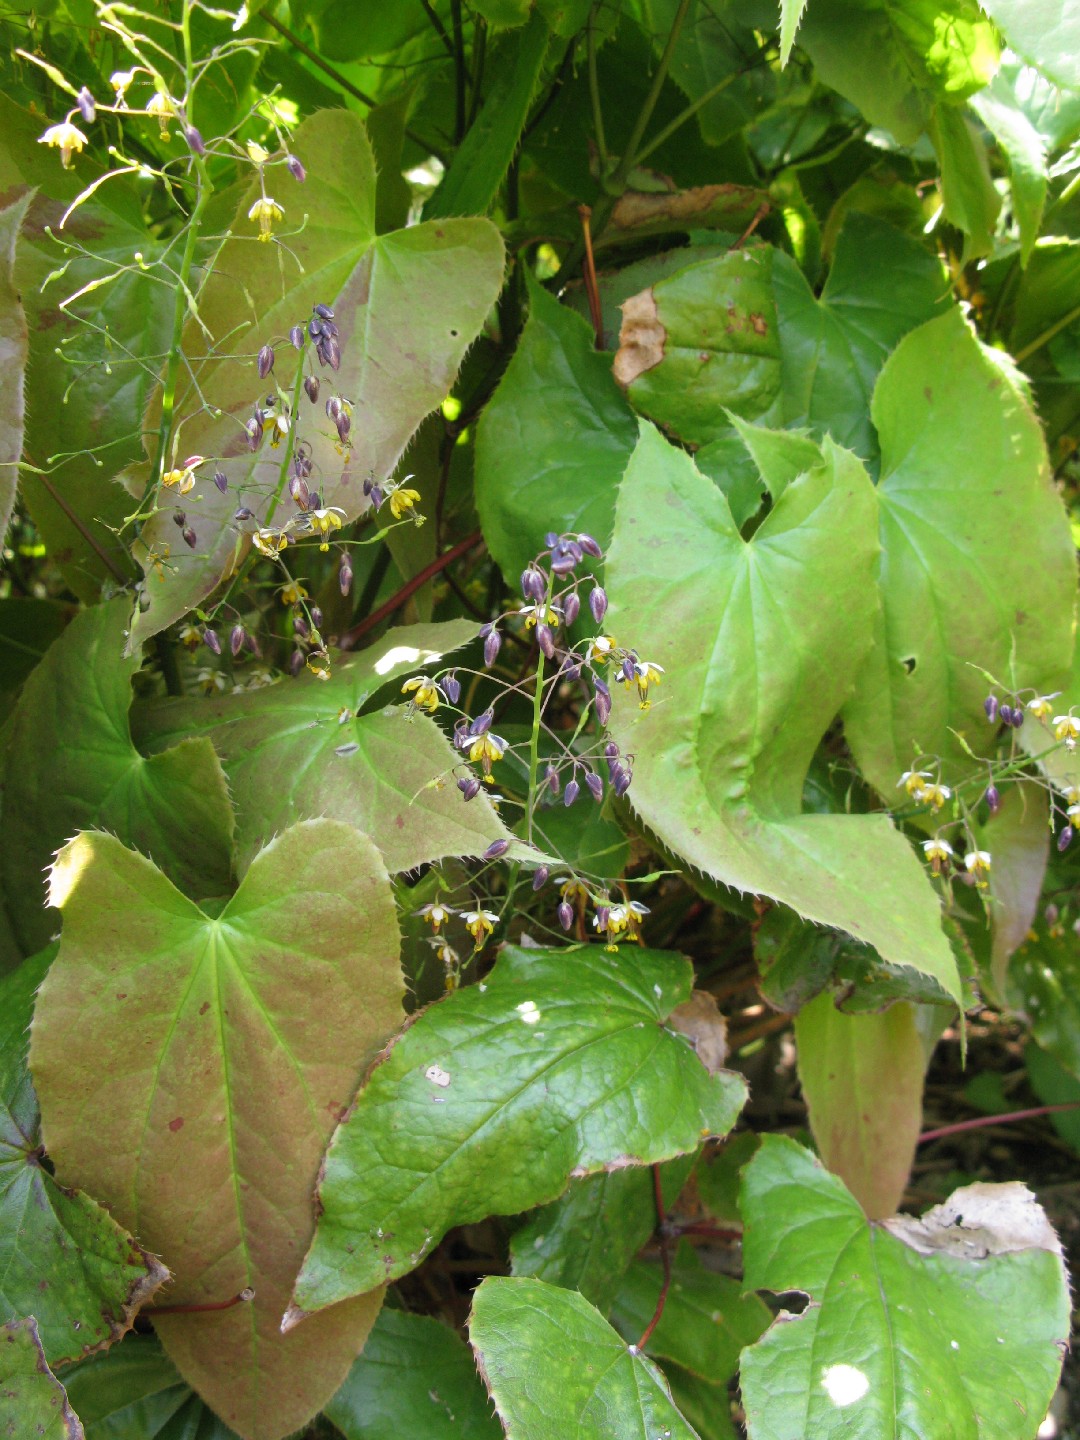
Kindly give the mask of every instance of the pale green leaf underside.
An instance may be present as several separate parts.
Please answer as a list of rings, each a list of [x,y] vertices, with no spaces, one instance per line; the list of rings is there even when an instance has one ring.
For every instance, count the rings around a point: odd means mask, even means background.
[[[616,1435],[621,1440],[699,1440],[676,1408],[662,1374],[647,1358],[633,1351],[581,1295],[533,1279],[489,1278],[475,1291],[469,1329],[477,1361],[508,1436],[516,1440],[609,1440]]]
[[[23,388],[28,349],[28,333],[26,319],[13,275],[16,238],[30,199],[29,193],[0,210],[0,542],[4,539],[14,503],[18,482],[18,464],[22,456],[24,407]]]
[[[252,1286],[256,1298],[218,1314],[160,1316],[156,1331],[183,1375],[246,1440],[275,1440],[304,1423],[338,1387],[378,1311],[381,1295],[363,1296],[317,1319],[298,1336],[281,1337],[279,1323],[312,1228],[311,1196],[323,1149],[368,1062],[400,1022],[402,992],[398,933],[390,883],[374,845],[350,825],[320,819],[288,829],[254,859],[235,894],[213,918],[187,899],[150,862],[107,835],[84,834],[65,848],[53,870],[52,901],[64,910],[61,948],[39,995],[32,1031],[31,1064],[42,1107],[44,1140],[62,1181],[85,1188],[167,1262],[174,1275],[173,1304],[216,1303]]]
[[[598,946],[555,950],[506,948],[484,984],[459,991],[423,1012],[371,1074],[326,1155],[319,1192],[320,1214],[316,1235],[297,1282],[290,1322],[413,1269],[449,1228],[496,1214],[511,1214],[554,1199],[572,1176],[655,1162],[697,1149],[703,1137],[729,1130],[746,1096],[744,1083],[732,1073],[709,1074],[683,1039],[664,1027],[664,1020],[690,993],[690,967],[681,957],[631,948],[613,956]]]
[[[44,1358],[34,1317],[23,1317],[0,1325],[0,1418],[10,1436],[33,1436],[37,1440],[85,1440],[82,1424],[71,1407],[62,1384],[52,1373]]]
[[[16,930],[27,953],[42,947],[56,930],[56,917],[45,912],[46,872],[54,853],[81,829],[106,829],[151,858],[182,888],[197,898],[224,893],[230,887],[233,820],[225,778],[212,746],[205,739],[177,737],[180,743],[148,759],[135,748],[130,731],[131,682],[140,662],[122,657],[130,603],[123,597],[78,614],[27,680],[15,710],[3,761],[3,824],[0,828],[0,875]]]
[[[886,960],[930,974],[953,996],[960,994],[955,963],[940,927],[938,902],[912,850],[885,816],[800,814],[803,782],[815,747],[850,693],[857,667],[870,647],[877,606],[877,509],[874,490],[860,462],[825,439],[819,465],[790,482],[750,542],[741,539],[722,494],[651,427],[645,427],[622,484],[607,574],[612,628],[619,639],[667,671],[651,712],[641,715],[634,700],[619,691],[611,724],[613,738],[637,758],[629,797],[639,815],[665,845],[714,878],[741,890],[771,896],[813,920],[845,930],[875,946]]]
[[[945,1433],[953,1440],[1031,1440],[1055,1390],[1069,1324],[1069,1290],[1056,1238],[1030,1193],[1022,1185],[969,1185],[919,1221],[899,1216],[884,1226],[869,1223],[854,1198],[811,1154],[787,1138],[767,1135],[743,1177],[745,1281],[747,1288],[807,1291],[811,1303],[801,1315],[778,1322],[742,1357],[741,1384],[750,1440],[848,1440],[918,1440]]]

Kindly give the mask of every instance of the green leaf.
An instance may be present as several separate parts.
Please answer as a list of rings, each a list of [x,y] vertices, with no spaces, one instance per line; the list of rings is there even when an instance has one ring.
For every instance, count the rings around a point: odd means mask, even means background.
[[[485,95],[482,108],[466,134],[437,190],[424,207],[424,220],[453,215],[483,215],[489,211],[516,152],[529,111],[538,90],[542,68],[551,35],[543,14],[537,9],[527,24],[499,43],[492,57],[492,82]]]
[[[0,1401],[3,1407],[0,1416],[7,1434],[13,1437],[34,1435],[42,1440],[85,1440],[85,1433],[78,1416],[72,1409],[62,1384],[52,1373],[45,1359],[34,1318],[28,1317],[9,1321],[0,1327]]]
[[[1080,1079],[1059,1063],[1055,1057],[1033,1040],[1029,1040],[1024,1049],[1024,1063],[1030,1085],[1041,1103],[1047,1105],[1074,1105],[1074,1109],[1052,1113],[1047,1117],[1059,1135],[1076,1150],[1080,1152]]]
[[[28,356],[28,328],[20,297],[14,282],[14,266],[16,239],[30,200],[27,194],[0,209],[0,542],[5,537],[15,501],[23,446],[24,404],[24,378]]]
[[[743,1294],[740,1282],[707,1269],[689,1241],[682,1240],[674,1257],[670,1285],[661,1317],[647,1345],[645,1352],[658,1361],[671,1361],[710,1384],[723,1386],[737,1371],[741,1349],[757,1340],[770,1323],[771,1315],[764,1303],[754,1294]],[[612,1324],[630,1344],[635,1344],[650,1322],[656,1310],[663,1279],[662,1268],[658,1261],[639,1259],[631,1265],[618,1292],[612,1314]]]
[[[436,723],[423,714],[408,715],[404,703],[376,712],[357,714],[376,691],[422,669],[474,637],[476,626],[467,621],[394,628],[368,650],[334,661],[328,682],[306,673],[254,692],[159,702],[135,713],[140,743],[156,751],[185,735],[207,736],[220,756],[237,812],[237,862],[241,872],[268,839],[295,822],[325,816],[357,826],[372,837],[392,874],[449,856],[478,856],[496,839],[509,835],[485,794],[465,804],[449,773],[460,760]]]
[[[968,1186],[918,1220],[902,1215],[880,1225],[868,1222],[852,1195],[808,1153],[788,1138],[767,1135],[743,1177],[745,1284],[753,1289],[804,1290],[811,1301],[800,1316],[784,1315],[741,1360],[741,1388],[750,1440],[829,1440],[878,1440],[885,1435],[947,1435],[982,1440],[1031,1440],[1056,1388],[1069,1321],[1068,1287],[1058,1240],[1031,1194],[1021,1184]]]
[[[51,644],[58,638],[74,614],[73,608],[58,601],[26,597],[0,599],[0,719],[5,718],[15,702],[19,688],[45,654]]]
[[[319,1192],[320,1221],[297,1283],[287,1324],[413,1269],[448,1229],[494,1214],[511,1214],[556,1198],[572,1177],[652,1163],[695,1150],[704,1137],[730,1130],[747,1093],[741,1079],[728,1071],[713,1076],[664,1021],[690,993],[692,967],[680,957],[639,949],[612,955],[596,946],[559,949],[505,949],[484,984],[457,991],[422,1013],[372,1072],[326,1155]],[[415,1134],[427,1137],[418,1152]]]
[[[954,730],[980,752],[987,726],[982,708],[987,684],[977,665],[1016,687],[1047,691],[1070,663],[1076,558],[1064,509],[1053,485],[1039,423],[1009,362],[980,344],[956,309],[907,335],[887,361],[874,392],[872,415],[882,445],[882,475],[878,495],[882,547],[881,596],[875,647],[859,673],[855,695],[844,712],[846,734],[862,773],[882,794],[894,798],[900,774],[911,767],[916,753],[941,757],[946,779],[970,773],[970,761]]]
[[[1012,957],[1007,976],[1006,997],[1011,1005],[1024,1016],[1036,1041],[1060,1064],[1080,1080],[1080,958],[1075,935],[1060,925],[1049,927],[1041,921]]]
[[[156,1339],[149,1335],[133,1335],[106,1353],[93,1356],[65,1371],[64,1380],[70,1398],[85,1426],[87,1440],[236,1440],[235,1433],[211,1412],[185,1382]]]
[[[341,369],[332,376],[333,391],[351,399],[354,409],[349,458],[338,453],[336,434],[302,398],[297,430],[307,442],[324,506],[339,507],[349,521],[369,508],[362,481],[390,476],[418,425],[448,394],[464,354],[480,330],[501,288],[504,258],[501,238],[492,223],[482,219],[435,221],[374,237],[375,179],[371,149],[360,120],[343,109],[317,112],[298,129],[289,144],[307,165],[307,183],[288,204],[284,227],[300,221],[304,211],[319,218],[298,234],[285,233],[293,259],[285,261],[277,245],[252,243],[254,227],[246,212],[259,192],[258,183],[242,198],[234,224],[235,236],[225,242],[199,301],[199,321],[191,320],[184,334],[184,350],[200,389],[180,387],[175,412],[184,422],[183,449],[210,458],[230,480],[224,496],[212,482],[210,465],[199,474],[198,501],[185,508],[196,546],[175,545],[174,505],[167,499],[141,532],[142,554],[168,555],[159,580],[148,558],[144,604],[132,620],[132,645],[158,632],[204,599],[247,552],[252,530],[267,519],[284,482],[281,450],[249,451],[242,425],[265,388],[248,357],[260,344],[305,319],[315,302],[332,304],[340,332]],[[257,302],[255,324],[238,324],[236,273]],[[306,363],[290,349],[281,351],[279,384],[291,391],[293,366]],[[256,517],[241,536],[233,520],[239,490]],[[202,394],[210,398],[221,414],[203,408]],[[152,412],[147,427],[156,432],[159,416]]]
[[[50,1365],[64,1365],[93,1349],[111,1344],[129,1330],[135,1314],[169,1275],[164,1266],[147,1254],[86,1194],[61,1188],[41,1162],[40,1113],[25,1061],[34,996],[56,952],[51,946],[0,982],[0,1236],[0,1318],[7,1320],[34,1313],[43,1352]]]
[[[972,105],[981,120],[995,137],[1009,165],[1013,214],[1019,231],[1021,264],[1026,266],[1039,235],[1048,187],[1046,144],[1017,97],[1015,84],[999,73],[988,87],[973,98]]]
[[[989,915],[992,933],[990,964],[992,983],[999,996],[1004,994],[1010,958],[1029,935],[1038,905],[1046,872],[1051,834],[1049,823],[1049,800],[1043,786],[1021,780],[1005,787],[998,813],[976,828],[977,848],[987,849],[993,858],[989,879]]]
[[[984,8],[1004,33],[1010,48],[1057,85],[1067,90],[1080,90],[1080,9],[1075,0],[986,0]]]
[[[981,14],[974,0],[814,0],[802,21],[799,44],[811,56],[817,76],[857,106],[871,124],[885,127],[900,144],[912,144],[928,123],[935,98],[956,104],[987,85],[998,65],[998,47],[993,27]]]
[[[870,1219],[884,1219],[896,1212],[906,1188],[922,1122],[922,1096],[925,1059],[913,1005],[899,1002],[878,1013],[847,1015],[838,1011],[831,994],[821,994],[800,1010],[794,1022],[799,1076],[817,1149],[828,1168],[842,1179]]]
[[[326,1416],[348,1440],[397,1440],[411,1434],[426,1440],[499,1440],[501,1433],[467,1347],[453,1330],[429,1317],[384,1308],[376,1322],[362,1352],[339,1391],[323,1410]]]
[[[726,409],[750,420],[764,415],[780,393],[780,350],[773,293],[771,248],[739,250],[689,266],[630,298],[623,305],[623,321],[612,371],[636,409],[685,441],[697,445],[714,440],[731,426]]]
[[[615,535],[606,572],[613,632],[667,672],[653,711],[643,716],[628,695],[617,694],[610,730],[620,748],[637,756],[629,798],[643,821],[669,849],[722,884],[779,899],[809,918],[836,926],[875,946],[885,960],[931,975],[950,995],[959,995],[956,966],[940,928],[938,902],[908,844],[884,816],[801,814],[802,784],[819,741],[850,691],[857,668],[871,645],[876,609],[877,520],[875,492],[858,460],[826,438],[817,465],[790,482],[750,542],[738,535],[723,495],[650,427],[645,427],[620,491]]]
[[[588,324],[536,285],[530,287],[530,317],[500,385],[476,427],[475,502],[489,549],[508,580],[516,585],[519,573],[542,547],[547,530],[587,531],[604,547],[611,535],[617,485],[635,444],[636,428],[632,413],[611,375],[611,357],[595,351]]]
[[[604,1172],[573,1181],[559,1198],[538,1210],[510,1239],[512,1274],[540,1279],[579,1292],[605,1314],[609,1310],[619,1281],[635,1256],[657,1228],[657,1214],[652,1170],[638,1167]],[[661,1165],[662,1192],[668,1205],[674,1202],[694,1165],[695,1156],[688,1155]]]
[[[164,1259],[176,1277],[170,1304],[221,1304],[251,1286],[255,1298],[215,1314],[157,1315],[156,1331],[183,1376],[245,1440],[276,1440],[304,1423],[338,1387],[377,1314],[382,1293],[362,1296],[286,1338],[278,1329],[298,1263],[314,1227],[310,1199],[323,1149],[368,1062],[400,1022],[402,987],[392,889],[377,852],[361,833],[336,821],[318,820],[290,828],[255,858],[236,892],[213,918],[184,897],[152,863],[105,834],[84,834],[64,848],[53,871],[51,900],[64,911],[61,948],[39,995],[32,1031],[31,1065],[42,1105],[44,1140],[62,1181],[88,1189]]]
[[[538,844],[549,853],[556,856],[580,875],[602,880],[610,880],[622,876],[629,860],[630,842],[621,825],[606,813],[606,809],[594,806],[584,811],[579,806],[571,810],[560,804],[538,809],[534,817],[534,831]]]
[[[669,1385],[674,1402],[684,1418],[703,1440],[740,1440],[731,1416],[731,1404],[727,1387],[714,1386],[669,1361],[663,1367],[663,1374]]]
[[[787,66],[797,31],[808,0],[780,0],[780,49],[781,66]]]
[[[609,1440],[613,1436],[664,1436],[666,1440],[699,1440],[676,1409],[663,1376],[654,1364],[624,1342],[582,1295],[534,1280],[490,1277],[474,1293],[469,1336],[479,1367],[507,1434],[518,1440],[551,1440],[572,1434],[578,1440]]]
[[[0,830],[0,875],[16,931],[27,954],[47,943],[54,931],[56,919],[45,912],[45,873],[55,851],[80,830],[105,828],[150,857],[181,887],[196,897],[220,895],[230,887],[233,820],[225,778],[212,746],[205,739],[188,738],[148,760],[135,748],[130,731],[131,681],[139,667],[139,658],[122,658],[130,603],[120,598],[77,615],[27,680],[13,715],[4,762],[3,826]]]
[[[939,161],[942,210],[945,219],[965,233],[964,262],[990,253],[993,247],[995,225],[1001,206],[1001,199],[994,184],[982,138],[972,121],[962,109],[950,104],[936,105],[929,124],[930,132]]]
[[[919,242],[883,221],[852,211],[841,229],[827,281],[819,300],[794,262],[780,251],[774,254],[773,275],[779,330],[784,420],[787,425],[808,426],[817,437],[825,433],[856,453],[876,472],[880,452],[869,414],[870,399],[876,379],[890,351],[908,331],[939,314],[950,303],[943,265]]]

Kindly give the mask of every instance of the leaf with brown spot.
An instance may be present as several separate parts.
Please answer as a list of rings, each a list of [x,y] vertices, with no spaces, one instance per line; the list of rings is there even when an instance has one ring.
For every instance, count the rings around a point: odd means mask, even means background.
[[[36,1323],[32,1316],[9,1321],[0,1328],[0,1436],[21,1440],[33,1435],[38,1440],[86,1440],[83,1426],[69,1404],[63,1385],[52,1373],[43,1353]]]
[[[768,205],[768,193],[750,187],[732,184],[712,184],[684,190],[662,193],[625,192],[616,203],[608,225],[599,238],[598,247],[640,237],[682,230],[714,228],[742,232],[763,205]]]
[[[105,834],[84,834],[64,848],[53,871],[52,900],[64,910],[60,952],[40,992],[32,1031],[31,1064],[42,1103],[45,1139],[61,1179],[86,1188],[167,1261],[176,1278],[169,1305],[215,1305],[253,1286],[254,1300],[212,1313],[158,1315],[154,1323],[165,1347],[185,1378],[244,1440],[275,1440],[305,1423],[339,1386],[380,1308],[381,1292],[362,1295],[320,1317],[297,1336],[282,1337],[279,1322],[313,1226],[312,1190],[338,1108],[349,1099],[365,1067],[401,1022],[399,939],[390,882],[371,840],[341,822],[321,819],[292,827],[256,856],[234,896],[212,917],[182,895],[152,863]]]

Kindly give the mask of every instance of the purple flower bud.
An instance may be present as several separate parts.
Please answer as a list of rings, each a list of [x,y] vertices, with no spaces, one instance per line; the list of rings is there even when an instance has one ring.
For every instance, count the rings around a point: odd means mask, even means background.
[[[457,783],[465,801],[472,801],[480,791],[481,787],[481,781],[474,776],[459,779]]]
[[[509,841],[505,839],[498,839],[490,844],[484,852],[481,858],[484,860],[491,860],[496,859],[505,854],[509,847]]]
[[[312,624],[317,628],[321,627],[323,623],[323,613],[318,605],[311,605],[309,612]]]
[[[322,508],[322,501],[320,493],[317,491],[313,491],[310,496],[309,507],[313,509],[317,509]]]
[[[606,905],[597,905],[595,916],[598,928],[602,930],[606,928],[610,913],[610,907]]]
[[[186,525],[182,531],[182,537],[187,545],[192,549],[196,549],[197,539],[196,533],[190,525]]]
[[[228,486],[228,480],[226,475],[221,469],[216,469],[213,475],[213,479],[216,486],[222,494],[226,493]]]
[[[494,663],[499,653],[502,643],[498,630],[492,629],[485,640],[483,654],[485,667],[490,668]]]
[[[302,183],[306,180],[306,173],[305,168],[299,158],[291,154],[286,157],[286,165],[291,175],[297,182]]]
[[[984,799],[988,807],[991,816],[996,815],[1001,806],[1001,799],[999,791],[992,782],[988,787],[984,795]]]
[[[469,726],[469,735],[474,738],[482,735],[489,731],[494,719],[493,711],[489,708],[473,720]]]
[[[521,589],[525,598],[538,603],[544,602],[547,594],[547,582],[542,572],[531,563],[521,574]]]
[[[317,341],[322,337],[322,325],[320,320],[314,315],[308,322],[307,327],[310,338]]]
[[[180,509],[176,509],[172,515],[173,523],[179,527],[183,527],[186,523],[186,512]]]
[[[272,345],[266,344],[260,348],[257,358],[257,367],[260,378],[266,378],[272,371],[274,367],[275,355]]]
[[[336,427],[339,439],[342,445],[344,445],[351,430],[351,418],[347,412],[343,411],[336,420]]]
[[[185,140],[193,154],[201,157],[206,154],[206,145],[200,132],[195,126],[187,126],[184,132]]]
[[[303,640],[307,640],[310,635],[310,629],[305,618],[301,615],[295,615],[293,619],[293,629],[296,636]]]
[[[76,97],[77,105],[84,120],[88,123],[92,123],[96,117],[96,101],[87,87],[83,86]]]
[[[553,765],[547,764],[545,771],[545,781],[550,792],[557,797],[560,793],[561,787],[561,783],[557,769]]]
[[[317,303],[313,305],[313,311],[315,316],[322,320],[331,321],[334,319],[335,313],[331,307],[323,303]]]
[[[552,571],[556,574],[562,575],[570,572],[583,559],[583,553],[580,546],[573,540],[557,540],[550,550],[551,558],[550,562]]]
[[[632,779],[631,772],[625,767],[620,765],[617,769],[617,773],[613,778],[613,788],[616,796],[620,798],[627,792],[630,787]]]
[[[1058,906],[1051,902],[1045,907],[1044,914],[1044,920],[1048,927],[1052,927],[1057,924],[1060,917],[1060,911]]]
[[[216,655],[221,655],[221,645],[219,637],[213,629],[208,628],[203,631],[202,639],[204,644]]]
[[[245,632],[243,645],[245,649],[257,657],[261,657],[261,651],[257,639],[253,634]]]
[[[551,549],[559,542],[560,536],[555,532],[546,532],[544,539],[544,544],[547,549]]]
[[[607,723],[611,710],[611,696],[606,683],[594,676],[595,708],[598,722],[603,725]]]
[[[236,624],[232,629],[230,635],[230,649],[233,657],[238,656],[244,644],[245,638],[245,632],[244,627],[240,624]]]
[[[563,800],[564,806],[568,808],[574,804],[580,792],[580,788],[576,779],[571,779],[566,786],[563,795]]]
[[[307,510],[310,506],[310,492],[305,480],[301,477],[294,475],[289,484],[290,495],[296,505],[303,510]]]
[[[305,377],[304,384],[305,391],[311,403],[316,403],[318,398],[320,387],[320,381],[318,376],[314,375],[309,375]]]
[[[381,487],[377,484],[373,484],[368,492],[373,507],[377,512],[385,501],[385,495]]]
[[[602,551],[600,546],[596,540],[590,535],[586,533],[578,533],[577,537],[577,541],[584,553],[596,558],[602,558]]]
[[[349,557],[346,553],[342,558],[339,568],[339,588],[343,597],[347,597],[351,592],[354,574]]]
[[[604,752],[605,757],[609,762],[618,758],[620,753],[618,743],[609,740],[604,747]]]
[[[1073,827],[1067,824],[1061,831],[1058,836],[1057,843],[1057,848],[1059,852],[1064,852],[1069,846],[1073,838]]]
[[[534,873],[532,883],[532,888],[534,892],[538,892],[546,883],[549,877],[549,868],[545,865],[541,865]]]
[[[623,659],[620,669],[621,677],[629,683],[633,682],[635,678],[634,661],[628,656]]]
[[[554,632],[548,624],[541,622],[536,629],[537,641],[540,649],[549,661],[555,657],[555,647]]]
[[[580,599],[576,591],[571,591],[565,598],[563,603],[564,619],[567,625],[573,625],[581,611]]]
[[[327,418],[334,424],[342,412],[342,406],[341,397],[333,395],[326,400],[324,407]]]
[[[301,351],[306,343],[303,326],[295,325],[289,330],[289,341],[297,351]]]
[[[595,586],[589,594],[589,607],[597,626],[602,623],[607,610],[608,601],[603,587]]]
[[[459,702],[461,692],[461,682],[454,673],[445,676],[441,683],[443,691],[449,703],[455,705]]]
[[[573,924],[574,916],[574,912],[572,907],[568,901],[564,900],[558,905],[556,913],[558,921],[564,931],[569,931]]]
[[[1012,712],[1012,727],[1017,730],[1023,726],[1025,719],[1025,713],[1022,707],[1018,706],[1014,706]]]
[[[993,694],[989,694],[984,702],[984,710],[989,721],[992,723],[998,718],[999,705],[998,698]]]
[[[603,798],[603,783],[601,777],[595,773],[590,771],[585,774],[585,782],[595,800],[599,803]]]
[[[291,675],[295,678],[304,669],[305,659],[302,650],[296,649],[291,654],[288,667]]]
[[[328,366],[336,372],[340,367],[340,347],[336,338],[326,338],[320,342],[317,353],[323,364]]]
[[[247,506],[241,506],[234,514],[234,521],[241,522],[254,518],[253,512]]]
[[[257,414],[246,422],[245,428],[248,439],[249,449],[254,452],[258,447],[264,432],[262,418]]]
[[[313,466],[310,453],[306,446],[306,442],[301,442],[293,458],[292,465],[293,473],[296,477],[306,479],[312,472]]]
[[[572,682],[580,678],[582,671],[582,665],[580,659],[572,653],[568,653],[561,668],[561,672],[565,679]]]

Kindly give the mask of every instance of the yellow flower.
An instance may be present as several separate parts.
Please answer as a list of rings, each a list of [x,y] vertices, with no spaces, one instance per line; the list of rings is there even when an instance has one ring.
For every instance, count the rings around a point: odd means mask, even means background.
[[[939,836],[923,842],[923,848],[925,856],[935,874],[940,874],[948,865],[954,853],[950,843]]]
[[[225,690],[227,682],[225,676],[221,671],[209,668],[201,668],[197,675],[197,680],[204,693],[209,695],[216,691],[220,692]]]
[[[1077,740],[1080,736],[1080,720],[1071,714],[1064,714],[1053,717],[1054,733],[1056,740],[1064,740],[1066,749],[1071,751],[1075,749]]]
[[[154,94],[146,105],[146,114],[158,120],[161,138],[165,140],[169,138],[168,120],[175,117],[176,112],[170,97],[166,94],[159,91]]]
[[[434,902],[421,907],[414,913],[424,919],[437,932],[455,913],[451,908],[438,902]]]
[[[165,580],[165,564],[170,558],[171,548],[167,543],[160,546],[154,546],[147,553],[145,567],[148,571],[152,567],[161,583]]]
[[[118,71],[113,73],[110,78],[110,83],[116,93],[116,102],[119,107],[124,107],[126,91],[134,81],[136,74],[135,70],[129,71]]]
[[[936,811],[940,810],[951,796],[951,789],[947,786],[936,783],[925,786],[918,797],[922,802],[930,805],[932,809]]]
[[[311,529],[317,531],[323,538],[319,547],[321,551],[325,552],[329,550],[328,535],[342,527],[344,512],[336,507],[328,507],[307,512],[306,519]]]
[[[573,877],[563,877],[556,883],[560,883],[560,899],[572,903],[578,899],[587,900],[588,892],[582,883]]]
[[[291,581],[281,587],[279,594],[282,603],[286,605],[294,605],[307,598],[309,594],[301,583],[295,581]]]
[[[639,697],[639,708],[646,711],[651,705],[648,695],[650,685],[659,685],[665,672],[663,667],[651,662],[644,662],[638,661],[633,664],[634,679]],[[630,680],[627,676],[621,674],[620,679],[629,688]]]
[[[491,765],[501,759],[507,747],[505,740],[489,731],[473,739],[469,751],[469,761],[482,763],[485,778],[490,784]]]
[[[461,917],[465,925],[466,930],[473,936],[475,943],[474,949],[478,950],[482,947],[486,939],[492,932],[499,918],[497,914],[480,908],[461,912]]]
[[[1071,785],[1065,788],[1063,793],[1067,803],[1071,806],[1080,804],[1080,785]]]
[[[1053,707],[1051,702],[1062,692],[1054,692],[1054,694],[1038,696],[1027,703],[1027,709],[1036,719],[1043,721],[1050,717]]]
[[[908,771],[903,773],[897,784],[903,787],[908,795],[917,800],[923,799],[927,786],[926,782],[932,779],[930,772],[916,771]]]
[[[181,644],[190,651],[195,651],[202,643],[202,636],[200,632],[194,625],[187,624],[182,627],[178,637]]]
[[[80,153],[87,143],[87,137],[74,125],[69,120],[49,127],[39,139],[38,143],[43,143],[51,147],[60,149],[63,168],[70,168],[73,154]]]
[[[987,883],[987,877],[990,871],[992,861],[990,852],[982,850],[973,850],[964,855],[965,868],[974,877],[978,888],[984,888]]]
[[[410,678],[401,687],[402,693],[416,692],[412,694],[412,703],[418,708],[433,714],[444,697],[440,687],[426,676]]]
[[[389,501],[391,512],[395,519],[400,519],[408,512],[414,508],[421,498],[420,492],[410,488],[396,488],[389,494]],[[412,517],[419,522],[423,518],[417,515]]]
[[[253,544],[258,551],[265,556],[277,560],[281,551],[285,549],[288,543],[288,537],[284,532],[270,528],[263,527],[256,531],[252,537]]]
[[[307,662],[307,669],[319,680],[326,681],[332,677],[328,658],[324,656],[311,656]]]
[[[599,906],[593,921],[594,928],[607,935],[610,950],[615,948],[615,943],[625,933],[632,937],[636,937],[641,917],[649,913],[648,908],[638,901]]]
[[[195,470],[205,461],[203,456],[192,456],[187,459],[181,468],[168,470],[162,477],[162,485],[166,487],[177,486],[179,495],[187,495],[195,485]]]
[[[269,157],[269,152],[260,144],[253,140],[249,140],[246,144],[246,150],[249,157],[254,163],[260,165],[265,164]]]
[[[258,223],[260,228],[259,241],[269,242],[272,236],[273,225],[283,219],[284,212],[281,206],[272,198],[262,195],[252,206],[248,213],[249,219]]]
[[[524,618],[526,629],[532,628],[542,622],[553,628],[558,627],[561,619],[561,610],[557,607],[540,602],[533,604],[522,605],[519,609],[519,615]]]
[[[594,662],[606,663],[612,656],[617,648],[617,642],[614,637],[607,635],[598,635],[589,642],[588,659]]]

